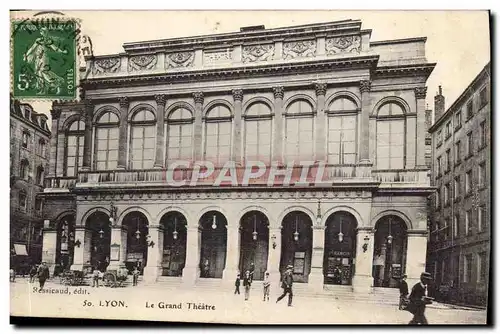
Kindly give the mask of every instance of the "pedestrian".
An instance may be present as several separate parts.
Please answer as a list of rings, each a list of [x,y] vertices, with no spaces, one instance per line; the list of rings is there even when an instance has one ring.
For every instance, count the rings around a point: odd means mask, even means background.
[[[92,287],[94,287],[98,288],[99,286],[99,281],[101,273],[98,267],[96,266],[93,271],[92,276]]]
[[[46,281],[49,277],[49,269],[46,264],[45,262],[42,262],[38,269],[38,271],[37,273],[39,281],[40,289],[43,289]]]
[[[268,272],[266,272],[263,284],[263,301],[266,301],[266,297],[268,302],[269,301],[270,289],[270,285],[271,285]]]
[[[137,286],[138,282],[139,273],[140,273],[137,267],[135,267],[132,273],[133,277],[133,286]]]
[[[251,284],[252,283],[250,277],[250,273],[248,269],[245,273],[245,275],[243,281],[243,285],[245,289],[245,300],[247,300],[249,299],[249,295]]]
[[[408,285],[406,281],[407,275],[403,275],[399,283],[400,298],[399,303],[399,310],[403,310],[404,308],[408,303],[408,295],[409,291],[408,289]]]
[[[250,275],[250,280],[252,284],[253,280],[255,270],[255,266],[253,262],[250,265],[249,269]]]
[[[276,302],[277,303],[282,299],[288,294],[288,306],[292,306],[293,293],[292,288],[293,284],[293,280],[292,273],[293,267],[292,265],[288,265],[286,270],[283,276],[281,286],[283,290],[283,294],[279,297],[278,298]]]
[[[432,303],[432,298],[427,297],[426,293],[428,284],[432,281],[432,275],[426,272],[423,272],[420,277],[420,282],[416,283],[413,287],[409,297],[410,301],[407,310],[414,315],[413,319],[408,324],[413,325],[419,324],[426,325],[428,324],[427,320],[425,316],[425,311],[426,305]]]
[[[10,275],[10,282],[15,282],[15,276],[16,278],[15,270],[12,268],[11,268],[9,273]]]
[[[209,276],[209,272],[210,268],[209,261],[208,259],[205,259],[203,266],[203,277],[208,278]]]
[[[29,272],[29,281],[30,283],[34,283],[37,272],[37,268],[36,265],[32,265]]]
[[[240,274],[239,271],[236,277],[235,284],[235,290],[234,294],[238,294],[239,296],[240,292]]]

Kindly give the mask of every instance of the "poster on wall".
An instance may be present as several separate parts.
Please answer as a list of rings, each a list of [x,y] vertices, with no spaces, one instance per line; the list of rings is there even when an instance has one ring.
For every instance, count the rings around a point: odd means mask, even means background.
[[[112,244],[110,247],[110,257],[111,261],[119,261],[120,259],[120,245],[116,244]]]

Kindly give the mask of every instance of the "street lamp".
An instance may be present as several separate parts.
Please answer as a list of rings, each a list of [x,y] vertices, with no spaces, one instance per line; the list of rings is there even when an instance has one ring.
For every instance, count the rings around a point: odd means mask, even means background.
[[[258,234],[256,228],[256,215],[254,215],[254,231],[252,232],[253,240],[255,241],[257,240],[257,236]]]
[[[338,234],[338,239],[341,244],[343,241],[344,234],[342,232],[342,219],[340,219],[340,232]]]
[[[299,240],[298,224],[298,216],[296,216],[296,229],[294,233],[293,232],[294,238],[294,240],[297,241]]]
[[[391,230],[392,218],[389,218],[389,235],[387,237],[387,241],[388,245],[391,245],[392,244],[393,236],[391,234]]]
[[[138,217],[136,218],[137,224],[137,229],[135,233],[136,239],[139,240],[141,236],[141,233],[139,229],[139,219]]]
[[[178,217],[174,217],[174,226],[173,239],[176,240],[177,240],[178,236],[178,233],[176,228],[177,218]]]
[[[217,227],[216,216],[214,213],[213,218],[213,222],[211,227],[215,230]]]

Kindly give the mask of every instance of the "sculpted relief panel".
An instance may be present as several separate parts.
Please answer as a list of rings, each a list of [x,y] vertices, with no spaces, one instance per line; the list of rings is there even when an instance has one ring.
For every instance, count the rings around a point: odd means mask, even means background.
[[[167,54],[166,59],[166,67],[167,69],[172,68],[181,68],[185,67],[185,68],[193,66],[194,60],[194,52],[190,51],[192,52],[179,52],[175,53]]]
[[[265,45],[258,45],[244,46],[242,50],[242,62],[244,63],[261,61],[265,61],[272,60],[274,55],[275,49],[274,44],[269,44]]]
[[[155,55],[140,55],[138,56],[131,56],[128,61],[128,71],[131,72],[136,71],[149,70],[155,68],[157,61],[157,56]]]
[[[203,58],[203,63],[206,65],[210,65],[220,63],[226,63],[231,61],[232,59],[232,52],[229,48],[225,50],[209,51],[204,51]]]
[[[288,42],[284,43],[283,49],[283,53],[284,59],[292,59],[297,58],[314,57],[316,54],[316,40],[311,40],[307,41],[300,41]]]
[[[361,36],[340,36],[342,37],[328,38],[326,41],[326,51],[327,55],[337,54],[342,53],[359,53],[361,50]]]
[[[118,57],[112,57],[110,58],[104,58],[95,60],[93,64],[92,71],[93,75],[108,73],[114,73],[118,71],[120,69],[121,65],[121,59]]]

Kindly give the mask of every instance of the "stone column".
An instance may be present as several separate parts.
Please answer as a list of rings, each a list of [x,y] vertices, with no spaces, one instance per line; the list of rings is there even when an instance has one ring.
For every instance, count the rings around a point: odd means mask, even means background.
[[[272,161],[283,162],[283,130],[284,122],[283,109],[284,87],[273,87],[274,99],[274,110],[275,114],[274,125],[274,141],[273,156]]]
[[[242,137],[241,132],[243,124],[242,121],[242,107],[243,91],[240,89],[234,89],[232,93],[234,101],[234,120],[233,143],[233,159],[237,164],[241,164],[243,160],[242,153]]]
[[[54,229],[43,229],[42,252],[42,261],[47,263],[52,276],[55,266],[56,257],[57,241],[57,231]]]
[[[58,138],[57,134],[59,127],[59,120],[61,113],[61,109],[53,109],[50,111],[52,120],[51,127],[51,133],[53,134],[50,138],[50,157],[49,172],[48,177],[56,177],[57,173],[57,169],[58,163],[57,165],[58,156],[57,158]],[[17,158],[20,159],[20,157]]]
[[[123,225],[113,225],[111,229],[111,235],[110,246],[113,250],[114,247],[119,248],[119,259],[114,259],[111,253],[110,255],[110,263],[108,267],[109,270],[116,270],[125,267],[125,263],[127,254],[127,227]]]
[[[200,269],[199,265],[200,259],[201,232],[198,225],[192,226],[188,224],[187,230],[186,253],[186,263],[182,273],[182,279],[183,285],[189,286],[193,286],[195,283],[197,278],[200,277]]]
[[[194,92],[193,96],[195,104],[194,135],[194,161],[201,161],[203,158],[203,144],[202,139],[203,131],[202,124],[203,108],[204,96],[202,92]]]
[[[357,232],[355,261],[355,273],[352,282],[354,292],[369,293],[373,284],[372,270],[373,269],[374,237],[374,232],[370,229],[358,229]]]
[[[165,135],[164,131],[165,127],[165,107],[167,99],[166,95],[155,95],[155,98],[157,106],[156,110],[157,110],[156,136],[156,152],[155,159],[154,168],[163,168],[165,164],[164,152],[165,150],[164,144],[165,142]]]
[[[316,127],[316,160],[321,161],[326,161],[326,142],[325,138],[326,132],[325,133],[327,121],[325,111],[325,96],[327,87],[326,83],[315,83],[315,90],[317,98],[317,104]]]
[[[229,285],[233,284],[238,270],[240,251],[240,231],[238,225],[233,226],[229,225],[227,228],[226,261],[225,268],[223,271],[223,277],[224,283]]]
[[[361,80],[360,83],[361,100],[360,123],[360,127],[361,129],[359,139],[359,162],[362,164],[372,164],[370,157],[370,149],[369,151],[370,143],[369,119],[370,113],[370,99],[371,81],[367,80]]]
[[[280,267],[281,249],[281,227],[276,228],[269,228],[269,239],[268,256],[268,260],[267,271],[269,272],[271,281],[274,282],[279,283],[281,279]],[[273,242],[276,245],[273,249]],[[275,286],[278,288],[280,286]]]
[[[313,226],[313,242],[311,264],[311,270],[308,283],[309,287],[315,291],[323,291],[324,279],[323,267],[324,257],[324,250],[325,230],[325,226]]]
[[[158,225],[149,225],[149,238],[147,239],[148,245],[148,253],[147,264],[144,270],[144,281],[147,283],[155,283],[160,275],[162,270],[161,266],[163,250],[163,229]]]
[[[127,154],[127,130],[128,122],[127,120],[129,108],[129,101],[128,97],[119,97],[120,113],[119,138],[118,166],[117,164],[118,169],[127,169],[127,160],[126,162]]]
[[[415,87],[416,106],[417,120],[416,132],[417,136],[416,147],[416,168],[427,168],[425,161],[425,135],[427,130],[425,120],[425,110],[426,108],[425,103],[426,93],[427,87]]]
[[[75,231],[75,241],[79,241],[80,245],[79,247],[75,245],[74,252],[74,257],[72,269],[79,270],[83,270],[83,265],[87,264],[90,260],[90,256],[92,244],[91,245],[92,237],[92,232],[84,227],[80,226],[76,226]]]
[[[94,105],[91,99],[85,99],[84,103],[85,109],[84,111],[85,119],[84,143],[83,154],[82,170],[91,170],[92,143],[92,122],[94,110]],[[58,132],[53,132],[54,134]]]
[[[426,262],[427,245],[427,241],[426,230],[421,232],[409,232],[408,234],[407,247],[406,268],[405,272],[408,277],[408,284],[410,287],[418,282],[422,272],[425,272]]]

